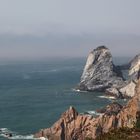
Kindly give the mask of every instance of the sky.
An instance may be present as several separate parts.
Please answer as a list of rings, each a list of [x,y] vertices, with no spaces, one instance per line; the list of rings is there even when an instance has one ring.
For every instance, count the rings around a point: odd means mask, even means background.
[[[123,56],[130,57],[134,56],[140,52],[140,0],[0,0],[0,59],[37,59],[59,57],[86,57],[90,51],[96,48],[97,46],[104,45],[109,48],[113,56]]]

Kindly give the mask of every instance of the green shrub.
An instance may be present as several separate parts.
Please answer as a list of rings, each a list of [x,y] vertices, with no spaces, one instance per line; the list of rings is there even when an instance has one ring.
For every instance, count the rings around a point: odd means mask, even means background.
[[[127,128],[123,128],[119,129],[113,130],[105,134],[103,134],[97,137],[96,140],[132,140],[128,137],[132,134],[131,133],[132,130]]]

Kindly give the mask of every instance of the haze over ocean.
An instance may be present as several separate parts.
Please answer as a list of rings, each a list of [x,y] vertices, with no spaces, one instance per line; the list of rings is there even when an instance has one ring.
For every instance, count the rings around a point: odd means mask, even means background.
[[[104,1],[100,0],[73,0],[69,1],[65,0],[40,0],[42,1],[34,0],[26,0],[22,1],[16,0],[1,0],[0,9],[0,60],[32,60],[45,58],[62,57],[84,57],[94,48],[101,45],[106,45],[111,51],[114,56],[127,56],[127,57],[136,55],[140,50],[139,43],[140,45],[140,17],[139,19],[140,7],[139,9],[140,1],[138,0],[119,0],[115,1],[109,0]]]

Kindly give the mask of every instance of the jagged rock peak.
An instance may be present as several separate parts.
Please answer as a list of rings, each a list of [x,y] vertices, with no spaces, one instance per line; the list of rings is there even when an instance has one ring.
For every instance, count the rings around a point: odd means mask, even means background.
[[[116,83],[121,85],[123,80],[121,70],[120,72],[119,68],[114,65],[113,62],[112,56],[109,49],[107,47],[103,46],[99,46],[91,52],[90,53],[88,56],[86,64],[84,68],[83,74],[82,74],[80,83],[78,89],[83,90],[87,90],[91,91],[98,90],[104,91],[105,89],[110,87],[110,86],[114,84],[116,85]]]
[[[76,118],[78,115],[78,113],[74,107],[70,106],[68,110],[62,114],[61,118],[69,118],[69,120],[71,120],[76,119]]]
[[[102,45],[103,46],[99,46],[94,50],[100,50],[105,49],[109,50],[106,46]]]

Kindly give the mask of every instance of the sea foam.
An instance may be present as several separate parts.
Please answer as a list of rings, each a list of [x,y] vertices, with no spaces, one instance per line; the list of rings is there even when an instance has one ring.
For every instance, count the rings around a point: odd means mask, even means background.
[[[32,135],[18,135],[17,133],[10,130],[6,128],[0,128],[0,136],[5,138],[9,139],[13,140],[11,139],[16,140],[49,140],[46,138],[42,137],[38,138],[34,138],[34,135],[30,134]],[[12,134],[12,136],[9,136],[9,134]]]
[[[116,99],[116,97],[112,96],[98,96],[99,98],[112,99]]]

